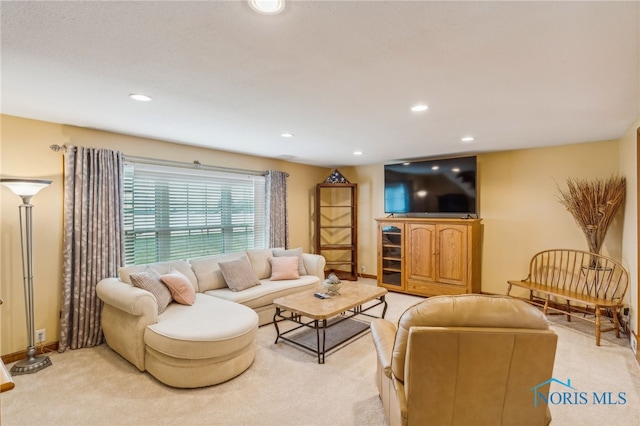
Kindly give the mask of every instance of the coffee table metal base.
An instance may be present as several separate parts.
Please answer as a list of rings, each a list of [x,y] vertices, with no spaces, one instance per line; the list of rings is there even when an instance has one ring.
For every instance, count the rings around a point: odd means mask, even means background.
[[[324,364],[326,355],[331,351],[352,340],[369,330],[369,323],[354,318],[361,315],[372,318],[384,318],[387,308],[387,303],[384,295],[374,300],[374,304],[366,305],[361,305],[328,319],[312,319],[290,311],[277,307],[273,321],[277,334],[275,343],[282,340],[317,354],[318,364]],[[351,330],[341,339],[335,342],[327,338],[327,334],[330,329],[336,329],[342,326]],[[299,338],[305,332],[300,329],[315,331],[315,344],[310,344]],[[281,332],[278,322],[288,321],[298,324],[297,327]],[[383,310],[380,317],[366,313],[368,311],[383,304]]]

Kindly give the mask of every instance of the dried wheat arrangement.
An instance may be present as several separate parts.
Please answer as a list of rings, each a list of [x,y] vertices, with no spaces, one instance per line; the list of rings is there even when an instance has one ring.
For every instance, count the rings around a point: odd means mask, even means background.
[[[586,237],[590,252],[599,254],[607,231],[618,209],[623,203],[626,190],[626,178],[618,176],[613,176],[606,179],[596,179],[592,180],[567,178],[567,190],[558,189],[560,194],[559,200],[573,216]]]

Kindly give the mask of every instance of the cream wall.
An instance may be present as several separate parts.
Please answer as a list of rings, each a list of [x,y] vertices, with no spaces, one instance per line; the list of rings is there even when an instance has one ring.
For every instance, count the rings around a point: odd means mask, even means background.
[[[638,335],[639,328],[638,301],[638,219],[638,130],[640,126],[640,116],[620,140],[620,164],[621,174],[627,176],[627,191],[625,203],[625,217],[622,241],[622,263],[629,270],[631,284],[629,289],[630,313],[630,321],[631,329]]]
[[[483,154],[478,156],[478,178],[480,214],[483,223],[482,288],[484,292],[503,294],[506,290],[506,280],[526,277],[529,258],[538,251],[549,248],[568,248],[587,249],[586,241],[572,217],[557,200],[557,184],[564,188],[566,177],[584,178],[607,177],[620,171],[620,144],[617,140],[600,142]],[[356,167],[353,173],[355,182],[359,183],[359,262],[372,274],[376,273],[376,229],[375,218],[384,217],[383,196],[383,165]],[[625,215],[620,211],[610,229],[603,248],[603,252],[619,260],[622,255],[622,223]],[[631,181],[635,176],[626,176]]]
[[[557,201],[556,183],[563,185],[567,177],[606,177],[617,172],[627,177],[628,186],[626,211],[618,215],[605,241],[603,252],[622,260],[632,275],[631,292],[626,296],[637,313],[637,203],[635,130],[640,124],[639,119],[621,140],[484,154],[478,156],[479,168],[480,212],[484,226],[482,287],[485,292],[504,293],[507,279],[524,277],[530,256],[536,251],[552,247],[586,248],[585,239],[570,215]],[[204,164],[259,170],[275,169],[288,172],[291,246],[314,251],[314,206],[315,185],[327,177],[331,170],[281,161],[211,150],[8,116],[1,116],[0,175],[52,179],[53,184],[34,197],[36,317],[35,329],[46,328],[48,341],[56,341],[58,336],[61,287],[62,231],[62,155],[47,148],[53,144],[69,144],[122,150],[125,154],[189,162],[198,160]],[[18,232],[17,209],[20,199],[5,188],[0,188],[2,236],[0,247],[0,296],[6,300],[0,311],[0,355],[24,350],[26,340]],[[384,217],[383,198],[383,165],[339,168],[343,175],[358,186],[358,239],[359,263],[368,275],[376,275],[376,218]]]
[[[49,149],[52,144],[64,144],[120,150],[127,155],[150,157],[191,163],[195,160],[208,165],[255,170],[281,170],[289,173],[288,186],[290,217],[290,247],[303,247],[306,252],[313,249],[312,208],[315,184],[324,180],[329,175],[330,169],[302,165],[288,162],[181,145],[105,132],[1,115],[0,173],[1,177],[25,177],[49,179],[54,182],[33,198],[34,238],[35,329],[47,329],[47,342],[57,341],[59,333],[59,311],[61,307],[63,181],[63,154]],[[22,279],[18,218],[19,197],[3,186],[0,190],[1,219],[0,270],[0,295],[5,302],[0,309],[0,354],[4,355],[24,350],[27,344]]]

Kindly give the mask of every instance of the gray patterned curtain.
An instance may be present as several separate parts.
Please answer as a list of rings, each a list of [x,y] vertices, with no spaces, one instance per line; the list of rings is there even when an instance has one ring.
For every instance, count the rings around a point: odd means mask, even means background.
[[[68,348],[74,349],[99,345],[103,340],[100,317],[102,305],[96,294],[95,285],[105,277],[116,276],[118,267],[124,264],[122,195],[123,157],[121,152],[100,149],[77,147],[69,147],[65,153],[64,194],[63,299],[59,351],[64,351]]]
[[[286,181],[288,174],[284,172],[276,171],[268,171],[266,175],[267,221],[269,247],[280,247],[289,248],[289,242],[288,211],[287,200],[287,186]]]

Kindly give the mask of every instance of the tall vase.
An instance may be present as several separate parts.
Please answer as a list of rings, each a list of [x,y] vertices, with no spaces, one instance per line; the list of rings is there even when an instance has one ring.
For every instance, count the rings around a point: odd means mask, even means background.
[[[584,233],[587,240],[589,251],[591,253],[598,254],[599,256],[601,249],[602,241],[600,241],[596,232]],[[590,262],[590,267],[595,269],[599,266],[598,257],[592,255]]]
[[[600,254],[601,248],[601,241],[598,241],[598,239],[594,232],[589,234],[586,234],[585,236],[587,240],[589,250],[591,253]]]

